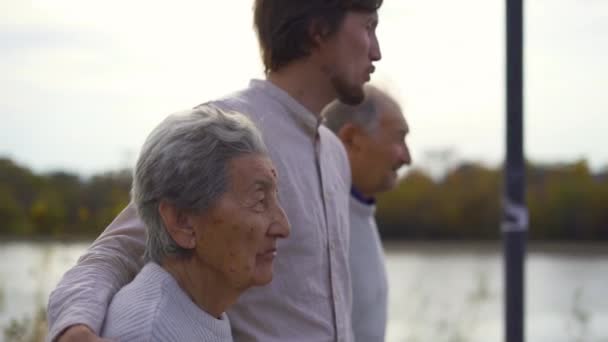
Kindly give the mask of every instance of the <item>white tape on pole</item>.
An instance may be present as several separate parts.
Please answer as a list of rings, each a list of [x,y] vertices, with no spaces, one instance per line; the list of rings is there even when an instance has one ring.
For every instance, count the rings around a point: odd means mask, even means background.
[[[524,232],[528,230],[529,216],[527,208],[524,205],[520,205],[513,202],[506,198],[503,198],[503,204],[504,216],[501,225],[501,232]]]

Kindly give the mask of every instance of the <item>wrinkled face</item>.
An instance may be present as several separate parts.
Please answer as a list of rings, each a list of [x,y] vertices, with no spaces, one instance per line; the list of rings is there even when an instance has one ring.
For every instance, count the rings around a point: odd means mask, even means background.
[[[237,157],[229,162],[229,184],[227,192],[223,194],[212,208],[199,216],[196,221],[198,225],[195,229],[196,239],[195,255],[203,266],[210,269],[218,276],[224,278],[229,286],[243,290],[251,286],[268,284],[272,279],[274,258],[277,254],[277,239],[288,237],[290,230],[289,223],[283,210],[279,204],[277,196],[277,174],[270,159],[264,155],[254,154]]]
[[[397,172],[400,167],[411,163],[411,156],[405,138],[409,131],[408,126],[400,111],[396,109],[380,108],[378,125],[375,130],[369,133],[363,133],[364,137],[358,157],[360,167],[366,170],[359,175],[364,179],[353,179],[356,187],[359,180],[361,190],[368,195],[373,195],[377,193],[393,189],[397,183]]]
[[[329,77],[338,99],[347,104],[354,105],[361,103],[364,99],[363,84],[370,80],[370,75],[374,70],[373,62],[380,60],[381,56],[378,40],[376,36],[376,29],[378,22],[377,12],[360,12],[348,11],[338,31],[328,38],[323,45],[325,58],[323,69]]]

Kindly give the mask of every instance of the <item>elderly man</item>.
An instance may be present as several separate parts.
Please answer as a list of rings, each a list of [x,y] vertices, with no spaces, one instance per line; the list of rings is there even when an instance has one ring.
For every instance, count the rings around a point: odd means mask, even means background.
[[[146,265],[130,284],[121,289],[112,300],[101,332],[102,336],[122,341],[191,341],[224,342],[232,341],[230,326],[225,310],[234,303],[242,292],[253,286],[264,285],[272,280],[277,239],[288,237],[289,227],[285,214],[278,202],[276,191],[276,172],[267,154],[261,136],[251,121],[241,114],[224,112],[209,106],[202,106],[194,110],[167,118],[149,136],[143,147],[134,171],[132,195],[138,214],[147,227],[147,237],[145,251]]]
[[[212,103],[225,110],[235,110],[248,116],[261,131],[271,159],[278,170],[279,198],[291,224],[291,237],[278,242],[283,256],[275,261],[274,279],[269,285],[250,289],[228,310],[234,339],[238,341],[291,342],[352,342],[351,311],[351,281],[348,263],[349,239],[348,197],[351,181],[347,156],[341,143],[327,128],[320,126],[321,110],[336,97],[349,104],[359,104],[364,98],[363,87],[381,56],[376,30],[381,0],[254,0],[254,24],[260,45],[267,80],[253,80],[247,88]],[[140,268],[144,245],[144,225],[130,204],[106,229],[81,258],[76,266],[66,273],[49,298],[49,338],[64,341],[95,341],[112,296],[129,281]]]
[[[396,101],[384,92],[368,84],[365,88],[365,100],[359,106],[350,106],[337,101],[332,102],[324,111],[325,123],[340,139],[346,148],[350,163],[353,183],[350,201],[350,255],[349,259],[351,272],[353,301],[352,324],[356,341],[367,342],[384,341],[387,317],[387,304],[388,288],[382,248],[374,217],[375,207],[374,195],[395,188],[397,181],[397,169],[412,162],[405,138],[409,131],[408,126]]]

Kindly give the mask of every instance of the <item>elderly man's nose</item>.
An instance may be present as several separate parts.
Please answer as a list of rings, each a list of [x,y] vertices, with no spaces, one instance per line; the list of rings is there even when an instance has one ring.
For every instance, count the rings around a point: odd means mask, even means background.
[[[400,155],[401,159],[402,165],[410,165],[412,162],[412,158],[408,147],[406,146],[408,145],[404,145]]]
[[[405,155],[404,161],[404,165],[411,165],[412,163],[412,158],[409,152],[408,151]]]

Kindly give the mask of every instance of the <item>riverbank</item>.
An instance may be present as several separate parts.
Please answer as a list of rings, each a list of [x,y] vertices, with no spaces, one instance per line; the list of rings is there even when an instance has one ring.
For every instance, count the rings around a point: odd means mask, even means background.
[[[452,254],[491,253],[495,253],[503,249],[502,241],[498,240],[487,241],[483,240],[443,240],[439,241],[427,240],[391,240],[382,242],[387,252],[408,250],[424,254],[447,253]],[[571,256],[596,254],[601,255],[608,255],[608,241],[527,241],[527,253],[534,253],[559,254]]]

